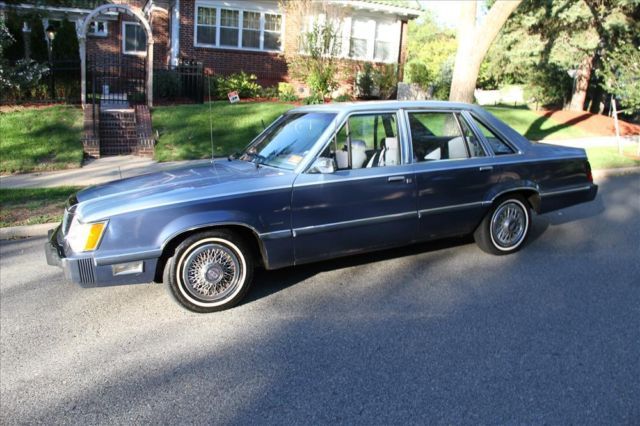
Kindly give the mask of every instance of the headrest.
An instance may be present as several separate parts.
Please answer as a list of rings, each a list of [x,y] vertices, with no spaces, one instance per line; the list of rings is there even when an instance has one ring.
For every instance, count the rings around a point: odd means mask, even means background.
[[[398,138],[396,137],[389,137],[385,138],[384,142],[386,149],[398,150],[399,148]]]
[[[366,150],[366,144],[364,141],[360,140],[352,140],[351,142],[351,146],[352,150]]]

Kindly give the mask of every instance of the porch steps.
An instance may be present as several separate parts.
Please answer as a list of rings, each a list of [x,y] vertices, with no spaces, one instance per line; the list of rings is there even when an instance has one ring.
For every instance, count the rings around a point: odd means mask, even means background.
[[[128,155],[153,156],[154,150],[154,143],[149,108],[143,105],[137,105],[133,108],[120,105],[101,105],[99,114],[98,128],[99,149],[95,150],[92,156],[121,155]]]

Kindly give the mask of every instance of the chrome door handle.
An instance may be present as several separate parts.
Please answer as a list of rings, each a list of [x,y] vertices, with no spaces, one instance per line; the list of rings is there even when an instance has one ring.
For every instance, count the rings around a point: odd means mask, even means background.
[[[388,182],[397,182],[404,181],[405,179],[405,177],[403,176],[390,176],[392,177],[388,177]]]
[[[489,171],[493,170],[493,166],[481,166],[480,168],[479,166],[479,171]]]

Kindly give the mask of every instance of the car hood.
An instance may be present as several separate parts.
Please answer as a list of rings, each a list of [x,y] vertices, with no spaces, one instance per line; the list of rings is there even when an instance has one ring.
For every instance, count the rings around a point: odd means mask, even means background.
[[[90,187],[80,191],[76,195],[79,204],[76,211],[81,220],[88,222],[109,218],[115,215],[133,211],[208,198],[226,196],[249,191],[279,189],[292,185],[295,174],[290,171],[263,166],[258,167],[253,163],[236,160],[232,161],[220,160],[213,164],[209,161],[193,165],[179,167],[119,180],[104,184]]]

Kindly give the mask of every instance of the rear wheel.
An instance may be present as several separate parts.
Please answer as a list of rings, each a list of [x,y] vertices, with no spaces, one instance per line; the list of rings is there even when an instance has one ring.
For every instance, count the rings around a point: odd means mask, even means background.
[[[170,261],[168,273],[168,284],[170,292],[177,301],[186,308],[194,312],[205,313],[218,311],[230,308],[238,303],[248,291],[252,280],[254,264],[251,252],[245,242],[233,233],[226,230],[216,230],[199,233],[191,236],[178,246],[174,255]]]
[[[496,201],[491,211],[487,214],[474,233],[474,237],[476,242],[483,251],[497,255],[502,255],[516,252],[522,246],[529,232],[531,220],[531,213],[526,201],[521,195],[508,195]]]

